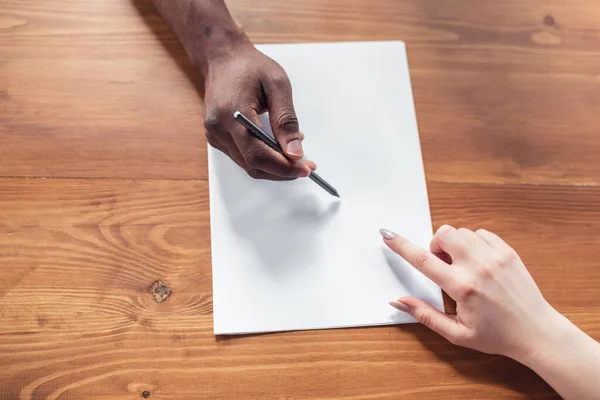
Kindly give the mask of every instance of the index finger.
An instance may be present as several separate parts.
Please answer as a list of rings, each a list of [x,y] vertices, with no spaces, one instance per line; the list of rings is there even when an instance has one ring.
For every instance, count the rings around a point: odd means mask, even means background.
[[[403,237],[393,232],[382,229],[380,232],[384,239],[385,244],[392,250],[399,255],[416,269],[440,286],[444,290],[448,291],[447,289],[452,286],[453,278],[451,274],[452,270],[449,265],[428,251],[412,243]]]

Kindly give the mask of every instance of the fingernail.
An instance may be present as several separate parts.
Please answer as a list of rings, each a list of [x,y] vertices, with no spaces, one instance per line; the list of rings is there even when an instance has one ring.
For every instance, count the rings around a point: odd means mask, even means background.
[[[382,236],[387,240],[391,240],[395,238],[395,233],[386,229],[380,229],[379,231]]]
[[[403,303],[399,301],[390,301],[389,304],[393,307],[403,312],[410,313],[410,307],[404,303]]]
[[[302,157],[303,155],[303,150],[301,142],[299,139],[294,139],[287,144],[287,152],[288,154],[293,156]]]

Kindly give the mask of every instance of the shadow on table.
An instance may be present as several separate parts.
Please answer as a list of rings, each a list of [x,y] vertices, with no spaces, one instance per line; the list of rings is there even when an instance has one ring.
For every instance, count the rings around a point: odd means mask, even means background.
[[[419,324],[400,325],[398,328],[412,335],[417,339],[441,361],[453,367],[458,374],[467,377],[475,383],[504,387],[512,391],[522,393],[529,399],[560,399],[553,389],[535,373],[528,368],[511,359],[502,356],[490,355],[473,350],[453,345],[434,332]],[[477,397],[476,392],[472,396]]]
[[[413,336],[418,340],[440,361],[451,366],[460,375],[467,378],[471,384],[481,384],[490,387],[501,387],[516,393],[520,393],[527,399],[561,399],[554,390],[530,369],[511,359],[501,356],[489,355],[473,350],[453,345],[436,333],[419,324],[400,325],[396,328]],[[234,335],[216,335],[215,340],[224,344],[232,340],[238,340],[252,338],[260,338],[264,339],[283,334],[276,332],[269,333]],[[473,398],[482,398],[483,393],[477,393],[473,391]],[[365,329],[365,328],[340,328],[349,331]],[[506,397],[514,398],[506,393]],[[366,329],[380,329],[376,327]]]
[[[201,99],[204,99],[205,92],[204,79],[202,75],[194,66],[191,62],[186,52],[174,34],[166,23],[159,14],[152,1],[153,0],[131,0],[145,24],[153,33],[156,38],[168,53],[172,60],[174,60],[181,71],[185,74],[188,79],[195,87],[197,92]]]

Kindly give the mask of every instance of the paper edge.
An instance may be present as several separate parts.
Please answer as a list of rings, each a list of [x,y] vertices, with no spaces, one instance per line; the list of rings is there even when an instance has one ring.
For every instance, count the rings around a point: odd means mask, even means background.
[[[353,324],[329,326],[325,327],[318,327],[314,326],[305,328],[277,329],[254,331],[234,331],[215,333],[215,335],[224,336],[254,335],[259,335],[265,333],[292,332],[315,331],[335,329],[362,328],[403,325],[408,324],[412,324],[419,323],[413,317],[409,317],[406,321],[393,321],[369,324],[367,325],[359,325]]]
[[[308,331],[315,330],[337,329],[401,325],[409,323],[416,323],[417,321],[411,317],[404,321],[393,321],[361,325],[352,324],[323,327],[312,327],[287,329],[278,329],[254,331],[230,331],[217,329],[217,324],[215,311],[215,298],[214,294],[215,282],[215,275],[212,268],[214,264],[214,254],[212,250],[212,244],[214,241],[213,218],[213,214],[210,210],[210,201],[215,190],[213,180],[211,180],[210,168],[213,156],[211,152],[216,151],[207,143],[208,166],[209,170],[208,178],[209,182],[209,209],[211,248],[211,276],[213,299],[213,331],[214,335],[223,336],[235,336],[249,334],[256,334],[282,332]],[[261,48],[284,45],[289,46],[315,46],[369,44],[396,44],[400,45],[406,60],[406,72],[408,77],[409,91],[408,95],[410,96],[419,146],[418,147],[421,168],[425,182],[425,194],[427,211],[430,222],[430,232],[433,237],[433,222],[431,216],[431,210],[429,196],[429,190],[423,157],[421,136],[418,122],[416,106],[414,100],[414,94],[407,48],[405,42],[400,40],[386,40],[382,41],[350,41],[328,42],[268,43],[259,43],[254,46],[260,51]],[[438,304],[432,304],[432,306],[443,313],[445,313],[442,290],[438,285],[435,295]]]

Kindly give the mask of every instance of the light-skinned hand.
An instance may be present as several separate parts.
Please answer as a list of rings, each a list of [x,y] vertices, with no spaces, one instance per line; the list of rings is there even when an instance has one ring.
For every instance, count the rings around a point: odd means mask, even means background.
[[[435,282],[457,302],[456,315],[446,315],[420,299],[409,297],[403,297],[389,303],[400,311],[410,313],[416,320],[440,334],[452,343],[487,353],[508,356],[532,369],[548,383],[566,400],[600,399],[600,387],[597,383],[600,369],[600,344],[559,313],[546,301],[517,253],[497,235],[481,229],[474,232],[464,228],[456,229],[445,224],[436,233],[430,243],[430,252],[415,245],[399,235],[384,229],[380,231],[387,245],[414,267]]]
[[[537,349],[538,340],[543,331],[551,328],[558,314],[544,298],[527,269],[515,251],[499,237],[493,233],[482,229],[475,232],[464,228],[456,229],[445,224],[435,234],[431,241],[430,252],[417,246],[400,236],[387,230],[381,230],[385,244],[398,254],[414,267],[439,285],[457,304],[455,316],[442,313],[420,299],[409,297],[400,298],[390,304],[401,311],[408,312],[418,321],[440,334],[452,343],[491,354],[499,354],[518,359]]]

